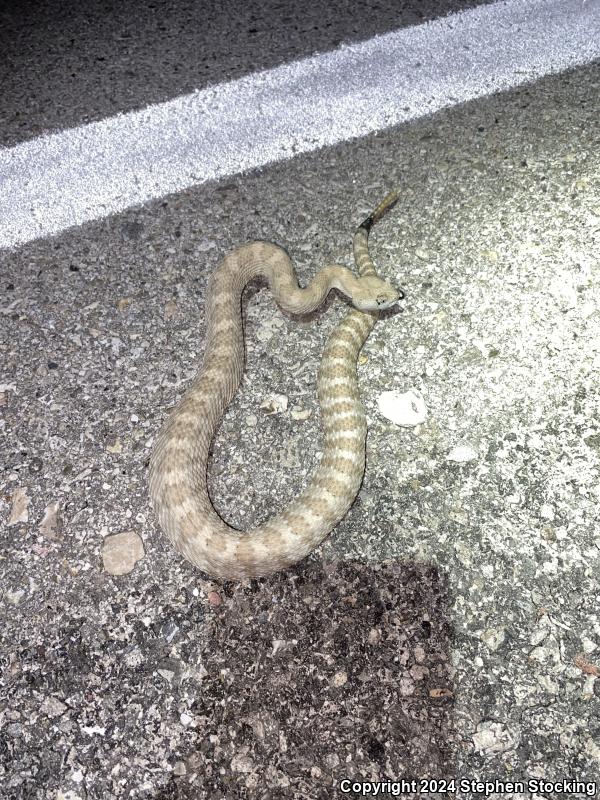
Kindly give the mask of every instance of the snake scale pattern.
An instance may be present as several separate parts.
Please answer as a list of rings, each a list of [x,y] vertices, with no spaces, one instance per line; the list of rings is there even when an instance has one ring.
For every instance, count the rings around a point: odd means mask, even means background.
[[[269,242],[255,241],[239,247],[224,258],[210,278],[206,302],[207,330],[204,360],[198,372],[160,431],[151,457],[149,487],[156,517],[170,540],[186,559],[214,578],[235,579],[263,576],[288,567],[308,555],[344,517],[359,491],[365,468],[366,420],[359,393],[356,369],[358,354],[376,322],[378,311],[392,307],[403,294],[377,276],[367,248],[370,228],[396,203],[398,195],[392,192],[357,229],[352,243],[358,276],[340,265],[325,266],[306,288],[299,288],[291,260],[283,249]],[[354,305],[334,331],[326,345],[318,373],[318,392],[324,437],[322,458],[307,488],[285,510],[249,532],[239,532],[225,523],[213,508],[207,488],[207,466],[211,444],[224,411],[239,386],[244,370],[244,347],[241,298],[246,283],[258,277],[265,279],[279,307],[295,315],[310,312],[318,307],[333,287],[348,296]]]

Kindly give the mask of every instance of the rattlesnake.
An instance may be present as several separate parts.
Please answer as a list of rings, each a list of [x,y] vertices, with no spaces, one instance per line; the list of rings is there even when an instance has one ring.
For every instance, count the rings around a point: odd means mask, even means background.
[[[391,307],[404,295],[377,276],[368,251],[369,229],[396,203],[398,195],[392,192],[357,229],[352,243],[359,277],[338,264],[324,267],[306,288],[299,288],[290,258],[280,246],[258,240],[242,246],[227,255],[209,279],[207,298],[207,333],[203,365],[160,431],[151,457],[149,486],[151,499],[160,525],[183,557],[214,577],[234,579],[266,575],[290,566],[310,553],[342,519],[358,494],[365,467],[366,420],[359,393],[356,371],[357,356],[378,318],[377,311]],[[244,347],[240,296],[248,282],[257,277],[265,278],[277,303],[288,312],[301,315],[318,307],[332,287],[343,291],[355,306],[336,328],[325,346],[318,377],[318,392],[324,437],[322,458],[307,489],[282,512],[250,532],[240,532],[227,525],[214,510],[207,490],[206,471],[211,443],[223,413],[238,388],[244,369]]]

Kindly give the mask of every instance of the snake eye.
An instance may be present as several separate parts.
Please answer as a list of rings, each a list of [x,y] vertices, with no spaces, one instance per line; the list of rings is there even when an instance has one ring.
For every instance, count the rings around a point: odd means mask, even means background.
[[[389,294],[385,294],[381,293],[383,294],[378,295],[376,299],[376,303],[378,307],[383,308],[389,308],[397,302],[398,298],[392,298]]]

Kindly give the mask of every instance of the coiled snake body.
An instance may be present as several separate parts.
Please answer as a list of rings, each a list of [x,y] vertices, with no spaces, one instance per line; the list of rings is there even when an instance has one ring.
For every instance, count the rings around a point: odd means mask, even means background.
[[[358,494],[365,467],[366,420],[360,397],[356,371],[357,356],[377,320],[377,311],[393,306],[403,294],[376,276],[368,250],[368,231],[398,199],[395,193],[388,195],[356,231],[352,245],[359,276],[338,265],[324,267],[306,288],[299,288],[292,264],[285,250],[266,242],[252,242],[235,250],[223,260],[210,278],[207,297],[207,335],[203,365],[159,433],[151,458],[149,484],[151,500],[162,529],[185,558],[214,577],[234,579],[267,575],[292,565],[310,553],[342,519]],[[240,532],[227,525],[214,510],[207,490],[206,473],[211,443],[223,413],[238,388],[244,369],[244,347],[240,297],[246,284],[255,277],[264,277],[278,304],[285,310],[298,315],[318,308],[332,287],[343,291],[355,306],[336,328],[325,346],[318,377],[318,392],[324,437],[322,459],[305,491],[282,512],[250,532]]]

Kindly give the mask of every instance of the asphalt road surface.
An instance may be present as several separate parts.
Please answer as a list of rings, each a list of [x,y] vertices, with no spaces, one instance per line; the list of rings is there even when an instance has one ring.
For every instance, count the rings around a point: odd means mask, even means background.
[[[161,2],[0,5],[0,797],[52,800],[115,798],[544,797],[593,797],[600,791],[600,188],[600,1],[512,0],[501,2],[165,3]],[[214,582],[175,553],[155,523],[147,492],[148,460],[157,431],[193,376],[203,351],[206,280],[228,250],[251,239],[273,240],[288,249],[303,284],[326,262],[352,264],[351,237],[356,226],[388,190],[402,194],[396,209],[371,233],[372,252],[381,273],[406,291],[400,311],[379,321],[361,356],[359,375],[369,422],[366,475],[356,503],[319,550],[291,571],[244,584]],[[275,513],[305,485],[321,450],[314,382],[325,339],[347,306],[336,297],[309,320],[290,319],[256,286],[244,295],[248,370],[214,443],[208,482],[216,508],[236,528],[249,528]]]

